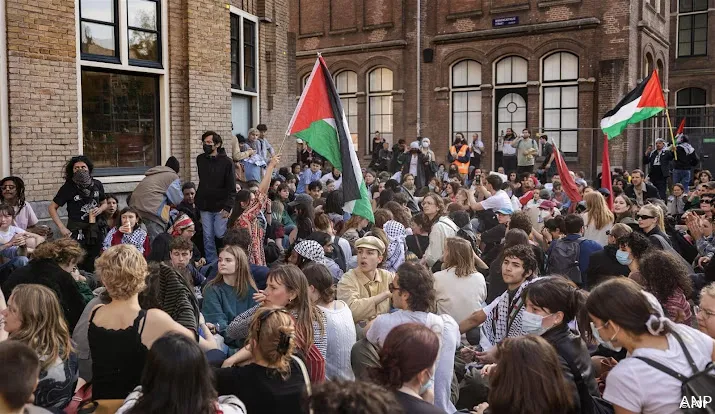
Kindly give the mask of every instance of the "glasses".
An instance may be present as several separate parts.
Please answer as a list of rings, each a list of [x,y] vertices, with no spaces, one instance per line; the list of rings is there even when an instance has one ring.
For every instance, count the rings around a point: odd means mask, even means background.
[[[695,314],[699,314],[703,313],[705,315],[704,319],[707,319],[713,316],[715,316],[715,312],[708,310],[699,306],[695,306],[694,309]]]
[[[17,187],[14,185],[4,185],[6,186],[1,186],[0,189],[5,190],[15,190]]]
[[[638,215],[635,217],[639,220],[643,220],[652,219],[656,218],[654,216],[642,215]]]
[[[712,204],[712,199],[701,199],[700,202],[700,204]]]
[[[391,294],[392,293],[396,291],[400,291],[401,289],[399,287],[395,287],[393,284],[389,284],[388,287],[388,288]]]

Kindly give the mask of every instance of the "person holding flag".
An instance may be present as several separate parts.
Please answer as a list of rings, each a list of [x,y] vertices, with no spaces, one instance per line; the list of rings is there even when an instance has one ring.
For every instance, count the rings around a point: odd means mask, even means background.
[[[674,156],[672,150],[676,147],[672,147],[669,151],[665,146],[665,141],[661,138],[656,139],[656,140],[656,149],[649,153],[648,152],[644,155],[643,160],[644,165],[649,165],[649,177],[651,182],[658,190],[658,195],[660,199],[665,200],[667,199],[667,181],[670,176],[670,166]]]
[[[690,145],[688,136],[680,132],[676,137],[677,146],[675,148],[676,155],[677,157],[674,162],[672,178],[673,178],[673,184],[678,183],[682,184],[686,193],[689,191],[689,185],[691,178],[691,169],[699,164],[700,161],[692,145]]]

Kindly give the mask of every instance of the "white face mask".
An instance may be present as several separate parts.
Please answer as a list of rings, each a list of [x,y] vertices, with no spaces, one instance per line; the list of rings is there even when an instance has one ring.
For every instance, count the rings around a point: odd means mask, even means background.
[[[616,347],[612,342],[618,332],[616,332],[610,340],[606,341],[601,338],[599,332],[599,328],[597,328],[593,322],[590,322],[592,333],[597,342],[604,347],[615,352],[620,352],[623,348],[620,346]],[[601,327],[602,329],[605,325]]]
[[[522,329],[524,333],[529,334],[540,336],[549,329],[542,327],[543,319],[551,315],[542,316],[531,312],[525,311],[522,316]]]

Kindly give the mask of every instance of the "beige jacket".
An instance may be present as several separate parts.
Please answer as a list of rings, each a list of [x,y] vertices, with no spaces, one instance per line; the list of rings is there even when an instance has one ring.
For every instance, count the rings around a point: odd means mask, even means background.
[[[381,314],[388,313],[391,301],[387,300],[377,303],[374,297],[389,290],[389,286],[394,277],[393,273],[383,269],[377,269],[377,274],[375,280],[371,280],[358,269],[352,269],[343,275],[337,286],[337,299],[347,303],[352,313],[354,321],[358,322],[372,319]]]

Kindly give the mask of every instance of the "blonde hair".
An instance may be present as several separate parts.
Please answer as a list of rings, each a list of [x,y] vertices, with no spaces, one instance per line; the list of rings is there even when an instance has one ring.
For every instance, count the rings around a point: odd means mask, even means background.
[[[48,259],[60,264],[68,264],[72,262],[81,262],[85,256],[85,252],[76,240],[69,238],[63,238],[53,241],[40,244],[34,251],[33,258],[38,259]]]
[[[657,218],[657,222],[656,226],[658,227],[661,232],[665,232],[665,227],[663,214],[663,210],[658,206],[654,204],[649,203],[642,206],[641,209],[645,209],[649,214]]]
[[[236,261],[236,270],[235,274],[236,278],[236,282],[234,289],[238,298],[245,298],[250,292],[249,288],[253,288],[256,293],[258,290],[252,275],[251,276],[249,262],[247,256],[243,249],[237,246],[231,245],[225,247],[222,251],[232,255]],[[213,279],[206,284],[204,291],[210,286],[216,285],[221,283],[225,283],[224,279],[224,275],[219,272]]]
[[[295,331],[293,319],[284,309],[266,308],[259,308],[256,312],[249,327],[249,332],[247,340],[248,343],[256,342],[252,350],[253,355],[258,354],[267,363],[269,368],[277,370],[285,381],[290,375],[290,360],[295,348]]]
[[[588,219],[587,226],[593,222],[595,224],[597,231],[614,222],[614,215],[610,210],[603,195],[598,192],[594,191],[584,195],[584,199],[586,202],[586,212],[588,215]]]
[[[444,260],[443,268],[446,269],[454,267],[456,276],[459,277],[466,277],[476,272],[475,259],[475,254],[469,242],[461,238],[455,237],[446,238],[445,248],[446,252]]]
[[[111,298],[121,300],[128,299],[144,290],[146,286],[146,278],[148,274],[148,266],[145,259],[134,245],[121,244],[110,247],[95,261],[95,269]]]
[[[10,298],[11,303],[18,311],[22,323],[18,330],[10,334],[9,338],[26,344],[34,350],[40,358],[41,370],[46,370],[55,363],[56,359],[66,360],[72,351],[71,338],[65,318],[57,296],[54,291],[42,285],[34,284],[20,284],[14,288]]]

